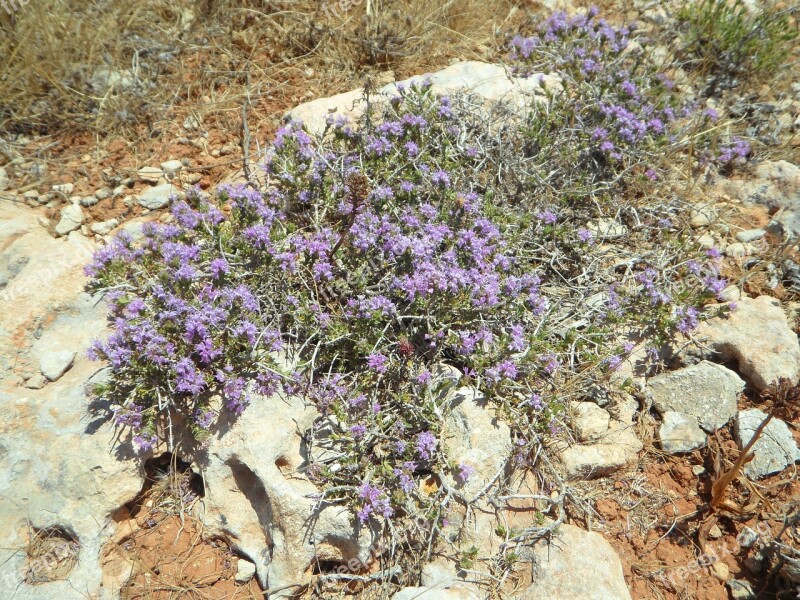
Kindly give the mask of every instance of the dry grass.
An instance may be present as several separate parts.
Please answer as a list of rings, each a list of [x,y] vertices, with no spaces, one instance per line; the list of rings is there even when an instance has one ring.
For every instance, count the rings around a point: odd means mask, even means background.
[[[400,76],[440,67],[453,57],[487,59],[497,54],[497,35],[520,11],[513,0],[490,2],[475,0],[348,0],[303,0],[291,1],[243,0],[135,0],[120,2],[110,0],[43,0],[22,6],[10,15],[0,10],[0,132],[35,134],[93,133],[98,139],[121,133],[130,143],[158,137],[176,121],[191,115],[201,122],[215,121],[223,129],[236,123],[245,94],[268,115],[314,95],[343,91],[362,84],[366,76],[388,71]],[[297,90],[306,90],[306,95],[297,98]]]

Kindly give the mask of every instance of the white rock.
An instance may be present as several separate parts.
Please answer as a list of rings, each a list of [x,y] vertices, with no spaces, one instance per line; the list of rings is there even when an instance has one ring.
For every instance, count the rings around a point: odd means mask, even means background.
[[[173,175],[183,169],[183,164],[180,160],[174,159],[160,163],[160,167],[164,174],[168,176]]]
[[[761,239],[766,233],[765,229],[751,229],[738,232],[735,237],[739,242],[746,243],[752,242]]]
[[[57,184],[52,186],[52,191],[63,195],[67,197],[71,196],[74,189],[74,183],[66,183],[64,184]]]
[[[578,444],[565,446],[563,442],[556,442],[555,447],[568,479],[590,479],[613,473],[636,459],[643,446],[632,426],[632,422],[636,407],[635,401],[627,399],[616,399],[611,411],[618,416],[610,420],[608,431],[593,443]]]
[[[113,218],[102,222],[96,222],[91,224],[90,228],[92,232],[98,235],[106,235],[119,225],[117,218]]]
[[[358,572],[372,559],[378,545],[377,532],[369,526],[362,526],[353,511],[336,505],[318,505],[313,496],[321,491],[301,474],[300,466],[306,462],[300,434],[310,429],[318,413],[299,398],[275,396],[268,398],[257,396],[226,432],[213,436],[207,450],[200,450],[195,460],[203,474],[206,493],[203,519],[209,535],[225,535],[237,553],[254,563],[259,581],[263,587],[276,588],[310,580],[312,566],[316,561],[353,562],[353,571]]]
[[[450,401],[451,410],[443,423],[442,444],[447,454],[454,463],[467,465],[476,471],[464,482],[450,474],[443,475],[449,484],[461,489],[468,498],[474,496],[503,470],[511,453],[512,443],[509,427],[495,415],[484,396],[474,388],[462,387],[454,392]]]
[[[656,376],[649,380],[647,389],[654,406],[662,415],[669,411],[677,412],[694,417],[702,428],[709,432],[713,432],[726,424],[736,413],[739,397],[746,384],[732,371],[722,366],[704,360],[698,364]]]
[[[61,217],[59,223],[55,226],[55,231],[58,236],[64,236],[73,231],[79,229],[83,222],[84,218],[82,208],[77,204],[71,204],[61,209]]]
[[[665,411],[662,416],[663,421],[659,429],[659,438],[662,449],[671,454],[690,452],[706,445],[706,435],[700,428],[695,417],[672,411]]]
[[[753,460],[745,464],[743,470],[746,477],[753,479],[760,479],[770,474],[779,472],[788,466],[800,460],[800,449],[795,441],[789,428],[783,421],[773,418],[766,427],[751,450],[755,455]],[[744,448],[751,440],[757,428],[767,416],[763,411],[753,408],[738,413],[734,432],[734,436],[740,449]]]
[[[752,255],[754,252],[754,248],[749,244],[738,242],[733,242],[735,243],[728,244],[725,250],[726,256],[734,258],[743,258]]]
[[[696,353],[707,354],[706,348],[726,359],[737,361],[739,371],[757,390],[763,390],[783,376],[796,384],[800,375],[800,347],[796,334],[791,330],[778,300],[767,296],[761,296],[754,299],[743,297],[737,304],[737,309],[723,318],[715,318],[700,324],[694,337],[702,342]]]
[[[76,355],[76,351],[68,350],[52,351],[40,350],[40,369],[42,374],[50,381],[57,381],[72,365]]]
[[[599,533],[585,531],[573,525],[561,524],[551,543],[537,543],[533,548],[535,558],[532,569],[533,582],[527,589],[517,596],[517,600],[552,600],[557,598],[561,600],[630,600],[631,596],[626,585],[621,562],[611,546]]]
[[[28,600],[76,600],[89,597],[104,600],[120,597],[120,590],[102,586],[103,576],[99,558],[102,546],[116,532],[115,512],[139,493],[145,480],[136,461],[121,460],[111,451],[115,429],[87,414],[86,384],[99,367],[84,356],[92,339],[105,335],[106,313],[103,304],[83,293],[86,278],[82,270],[91,255],[94,246],[82,235],[57,241],[38,225],[35,213],[25,208],[0,204],[0,265],[16,262],[21,256],[27,259],[17,275],[9,279],[0,294],[2,304],[13,301],[14,310],[0,310],[0,422],[4,423],[0,443],[0,595]],[[80,545],[79,559],[66,580],[31,586],[23,581],[26,571],[26,535],[30,528],[47,528],[60,525],[76,537]],[[52,352],[68,351],[75,357],[71,368],[55,381],[35,390],[10,385],[14,364],[33,370],[38,367],[37,353],[47,348]]]
[[[138,170],[137,173],[139,180],[148,183],[156,184],[163,175],[163,173],[161,169],[155,167],[145,166]]]
[[[31,376],[26,382],[24,386],[30,389],[40,389],[46,385],[47,379],[40,373]]]
[[[608,432],[611,417],[609,413],[595,403],[591,402],[578,402],[573,405],[573,424],[579,441],[584,442],[596,441]]]
[[[131,87],[134,82],[134,78],[129,70],[116,70],[105,68],[98,68],[92,75],[89,81],[96,91],[104,93],[108,91],[115,90],[123,91]]]
[[[427,76],[432,84],[431,92],[436,95],[449,95],[461,92],[469,92],[481,97],[488,102],[506,102],[518,106],[537,101],[544,101],[548,92],[557,93],[561,79],[554,75],[534,75],[528,78],[511,77],[503,66],[476,61],[466,61],[454,64],[442,70]],[[286,114],[287,118],[303,122],[307,129],[313,133],[321,133],[326,128],[326,120],[331,113],[355,120],[363,114],[366,106],[363,97],[363,91],[359,89],[326,98],[319,99],[300,105]],[[398,94],[398,85],[409,86],[414,83],[421,83],[425,77],[419,76],[407,80],[386,85],[373,97],[373,101],[384,101]]]
[[[713,236],[709,234],[703,234],[697,238],[697,242],[702,249],[708,249],[714,247],[716,244],[715,240]]]
[[[94,196],[99,200],[103,200],[108,198],[112,196],[113,192],[110,188],[104,187],[95,191]]]
[[[733,302],[738,301],[741,297],[741,292],[739,288],[735,285],[729,285],[723,289],[720,293],[718,297],[721,301],[726,302]]]
[[[81,206],[88,207],[93,206],[99,202],[98,198],[94,196],[88,196],[80,198],[79,202]]]
[[[171,184],[163,184],[144,190],[140,195],[138,200],[140,205],[151,210],[163,208],[169,204],[171,196],[179,194],[179,190]]]
[[[717,220],[717,213],[713,206],[699,206],[694,209],[693,208],[690,214],[690,222],[691,226],[696,228],[708,226]]]
[[[234,579],[237,584],[246,584],[254,577],[256,570],[255,565],[250,561],[243,559],[239,559],[237,562],[237,570]]]

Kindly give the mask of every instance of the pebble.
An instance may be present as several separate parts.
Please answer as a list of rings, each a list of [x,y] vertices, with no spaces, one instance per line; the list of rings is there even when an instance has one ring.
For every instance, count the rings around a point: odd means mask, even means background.
[[[81,206],[88,207],[93,206],[99,202],[98,198],[94,196],[87,196],[81,198],[79,202]]]
[[[139,204],[144,207],[151,210],[162,208],[170,203],[170,197],[178,193],[178,190],[168,183],[159,185],[155,187],[144,190],[139,197]]]
[[[47,380],[40,372],[30,377],[25,383],[25,387],[31,389],[41,389],[46,384]]]
[[[756,597],[750,584],[750,583],[745,580],[738,580],[737,579],[725,581],[730,591],[731,597],[734,600],[752,600]]]
[[[739,242],[746,243],[750,242],[755,241],[762,238],[767,232],[763,229],[752,229],[738,232],[735,237]]]
[[[711,248],[715,246],[715,241],[713,237],[709,234],[705,234],[697,237],[697,242],[702,249],[707,249]]]
[[[690,214],[690,222],[691,226],[697,228],[707,226],[714,222],[717,218],[716,210],[710,206],[703,206],[692,210]]]
[[[751,548],[755,544],[759,537],[759,533],[752,529],[748,527],[744,527],[742,531],[738,534],[737,539],[738,544],[745,548]]]
[[[76,351],[63,350],[47,353],[40,361],[40,372],[50,381],[57,381],[72,365],[76,356]]]
[[[55,227],[55,231],[58,236],[64,236],[73,231],[79,229],[84,219],[83,211],[78,204],[71,204],[61,209],[61,218],[59,222]]]
[[[712,571],[715,577],[724,583],[729,578],[730,574],[728,566],[724,562],[718,561],[712,565]]]
[[[255,565],[250,561],[243,559],[239,559],[237,562],[237,571],[235,575],[235,582],[240,585],[248,583],[253,577],[255,575],[256,569]]]
[[[101,222],[92,223],[90,228],[92,232],[98,235],[104,235],[108,234],[112,230],[119,225],[119,221],[114,218]]]
[[[722,537],[722,532],[718,525],[715,524],[709,529],[708,536],[710,539],[714,539],[714,540],[718,539]]]
[[[145,166],[138,170],[137,173],[139,180],[148,183],[157,184],[163,173],[161,169],[154,167]]]
[[[695,476],[699,476],[705,473],[706,469],[701,465],[693,465],[691,468],[692,472]]]
[[[730,257],[735,258],[743,258],[749,256],[753,254],[753,249],[751,245],[739,242],[735,242],[728,245],[725,250],[725,254]]]
[[[64,184],[59,184],[53,185],[51,189],[55,192],[61,194],[65,196],[70,196],[74,190],[74,183],[66,183]]]
[[[160,167],[164,174],[168,176],[173,175],[178,172],[183,168],[183,164],[180,160],[175,159],[167,161],[161,163]]]
[[[107,187],[103,187],[95,191],[94,196],[99,200],[104,200],[112,196],[113,193],[111,189]]]

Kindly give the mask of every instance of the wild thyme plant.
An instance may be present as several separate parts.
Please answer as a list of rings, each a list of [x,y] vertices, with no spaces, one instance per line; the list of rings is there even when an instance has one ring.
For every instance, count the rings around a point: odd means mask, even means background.
[[[266,188],[222,187],[213,201],[196,191],[173,205],[170,224],[146,226],[141,242],[122,236],[98,252],[88,269],[95,289],[105,290],[111,313],[112,336],[91,348],[94,357],[108,361],[113,378],[96,393],[115,402],[115,421],[130,430],[134,447],[146,452],[178,427],[188,427],[201,442],[220,420],[237,416],[251,402],[275,393],[303,394],[319,410],[319,419],[306,435],[312,446],[307,475],[326,489],[326,499],[350,504],[362,521],[421,513],[440,523],[444,495],[421,490],[421,479],[448,473],[462,485],[479,468],[444,452],[440,431],[448,410],[445,386],[468,384],[479,388],[513,428],[519,465],[536,437],[558,432],[560,405],[585,386],[617,368],[634,346],[621,332],[655,339],[654,347],[676,331],[696,327],[701,303],[724,287],[712,256],[695,261],[670,217],[679,218],[676,208],[641,206],[634,211],[642,226],[636,237],[661,244],[661,251],[631,258],[627,238],[613,243],[590,219],[618,216],[619,207],[565,194],[563,200],[543,193],[538,148],[509,157],[508,149],[530,147],[531,126],[555,132],[569,123],[581,125],[559,173],[589,165],[585,180],[594,190],[644,170],[636,151],[667,145],[670,100],[661,84],[625,86],[630,74],[614,73],[592,47],[610,48],[613,61],[625,53],[625,34],[595,20],[594,15],[579,23],[557,17],[544,26],[542,41],[569,47],[569,60],[550,58],[563,79],[572,78],[581,90],[595,89],[596,103],[558,104],[558,111],[526,117],[509,113],[499,127],[486,127],[469,97],[435,97],[427,83],[403,90],[387,103],[372,106],[359,124],[331,117],[324,136],[312,138],[297,122],[280,129],[268,154]],[[517,41],[522,70],[534,64],[540,43]],[[457,368],[463,376],[458,383],[438,375],[442,362]]]

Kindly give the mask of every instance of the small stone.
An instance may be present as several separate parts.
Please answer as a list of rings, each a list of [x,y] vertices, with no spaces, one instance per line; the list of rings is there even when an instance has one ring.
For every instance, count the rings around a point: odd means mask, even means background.
[[[749,256],[753,254],[754,250],[750,244],[746,244],[739,242],[729,244],[726,248],[725,251],[726,256],[734,258],[742,258]]]
[[[788,426],[781,420],[773,418],[768,424],[752,448],[754,455],[753,460],[745,464],[743,470],[746,477],[753,479],[760,479],[770,474],[779,472],[788,466],[800,460],[800,449],[797,445]],[[744,448],[750,441],[755,431],[767,415],[763,411],[754,408],[738,412],[734,430],[734,437],[740,449]]]
[[[628,232],[628,228],[624,225],[613,219],[609,219],[600,219],[587,223],[587,229],[593,233],[597,238],[604,239],[614,239],[624,237]]]
[[[92,223],[90,227],[91,231],[95,234],[100,235],[106,235],[115,228],[119,225],[118,219],[113,218],[108,220],[101,222]]]
[[[162,170],[155,167],[145,166],[138,170],[137,174],[140,181],[148,183],[156,184],[162,176]]]
[[[99,202],[98,198],[94,196],[88,196],[86,197],[82,197],[79,202],[81,206],[88,207],[93,206]]]
[[[162,208],[169,204],[171,196],[176,195],[178,191],[175,187],[168,183],[159,185],[155,187],[144,190],[139,197],[139,204],[144,207],[153,210]]]
[[[751,585],[745,580],[727,580],[726,584],[729,588],[732,600],[754,600],[756,597]]]
[[[800,346],[797,335],[790,327],[779,301],[768,296],[760,296],[754,299],[743,297],[737,304],[737,310],[721,318],[716,317],[700,324],[694,336],[703,344],[692,351],[703,356],[720,355],[724,358],[738,362],[738,370],[759,392],[783,376],[796,384],[800,376]]]
[[[708,536],[710,539],[714,540],[718,539],[722,537],[722,532],[718,525],[715,524],[709,529]]]
[[[709,249],[715,246],[716,244],[713,236],[709,234],[705,234],[697,237],[697,242],[702,249]]]
[[[236,583],[240,585],[248,583],[253,577],[255,575],[256,569],[255,565],[250,561],[243,559],[239,559],[237,562],[237,571],[234,578]]]
[[[711,570],[716,578],[723,582],[727,581],[730,575],[728,566],[724,562],[718,561],[713,564]]]
[[[726,424],[736,413],[739,395],[744,388],[745,382],[734,372],[722,366],[704,360],[697,364],[651,378],[648,382],[647,388],[654,406],[662,415],[669,411],[673,411],[694,417],[705,431],[713,432]]]
[[[74,187],[74,183],[66,183],[64,184],[57,184],[52,186],[52,191],[63,195],[69,197],[73,193]]]
[[[219,149],[219,156],[225,156],[233,154],[238,151],[238,146],[232,143],[231,144],[227,144],[223,146]]]
[[[111,189],[107,187],[103,187],[95,191],[94,196],[99,200],[104,200],[111,197],[113,193]]]
[[[41,373],[37,373],[29,378],[25,383],[25,387],[31,389],[41,389],[46,384],[47,380]]]
[[[64,236],[73,231],[79,229],[84,219],[82,208],[77,204],[71,204],[61,209],[61,218],[59,222],[55,227],[55,231],[58,236]]]
[[[666,452],[673,454],[690,452],[706,445],[706,435],[699,426],[696,417],[673,411],[667,411],[662,414],[663,421],[659,429],[659,437],[662,449]]]
[[[112,197],[118,197],[124,194],[127,188],[126,186],[122,185],[117,185],[112,192]]]
[[[180,160],[175,159],[167,161],[161,163],[160,166],[164,174],[168,176],[173,175],[178,172],[183,168],[183,164]]]
[[[723,289],[720,293],[718,297],[720,301],[727,302],[733,302],[738,301],[741,297],[741,292],[736,285],[729,285]]]
[[[708,226],[717,220],[717,212],[712,206],[702,206],[692,210],[690,214],[690,222],[691,226],[696,228]]]
[[[200,124],[199,120],[195,117],[190,115],[185,118],[183,124],[184,129],[189,130],[194,130],[199,128]]]
[[[699,476],[705,473],[706,473],[706,469],[701,465],[693,465],[691,468],[692,472],[695,476]]]
[[[759,533],[749,527],[744,527],[737,537],[736,540],[739,545],[744,548],[751,548],[757,541],[759,537]]]
[[[735,237],[739,242],[746,243],[752,242],[762,238],[767,232],[763,229],[753,229],[749,230],[745,230],[737,233]]]
[[[76,351],[63,350],[62,351],[48,352],[40,360],[40,372],[50,381],[57,381],[72,365],[76,355]]]
[[[23,193],[23,197],[27,200],[39,203],[40,199],[40,196],[37,190],[33,189],[34,190],[29,190]]]
[[[185,173],[184,179],[187,184],[192,185],[199,183],[202,179],[202,174],[198,172],[192,173]]]
[[[610,414],[605,410],[593,402],[578,402],[573,405],[574,414],[574,418],[573,422],[578,439],[582,442],[594,441],[600,438],[608,431],[610,422]]]

